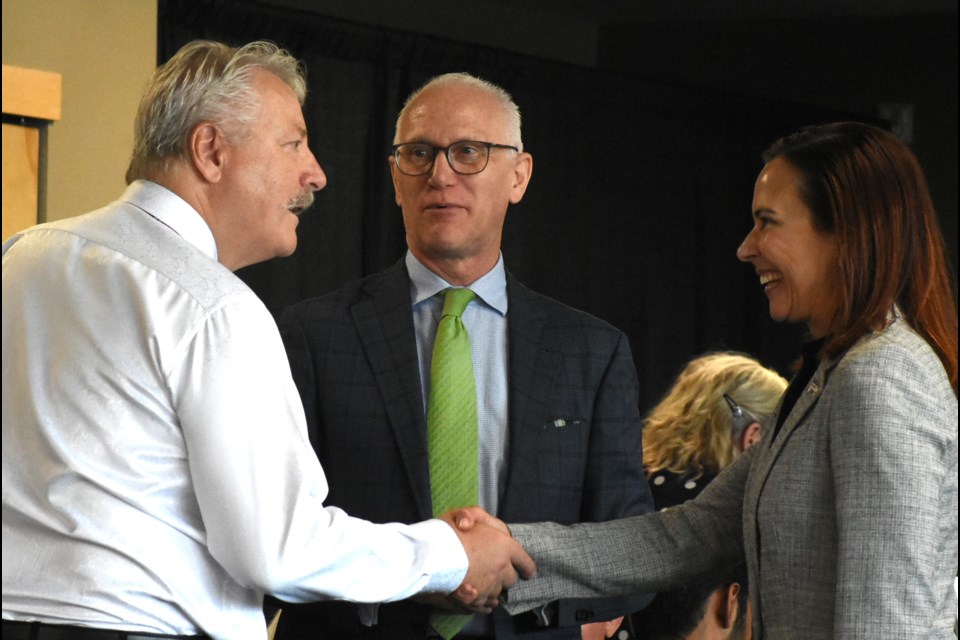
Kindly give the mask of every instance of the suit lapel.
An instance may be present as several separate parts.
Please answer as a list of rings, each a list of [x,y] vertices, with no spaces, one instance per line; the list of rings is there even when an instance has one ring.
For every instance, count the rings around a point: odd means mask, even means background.
[[[775,464],[782,454],[793,433],[797,430],[821,398],[830,373],[842,357],[843,353],[820,364],[802,392],[780,429],[775,435],[772,442],[768,439],[763,440],[754,447],[758,449],[756,459],[751,467],[745,491],[744,514],[744,533],[747,552],[754,555],[755,566],[759,566],[759,555],[757,511],[763,489]]]
[[[529,451],[536,451],[536,442],[549,416],[551,395],[561,363],[560,353],[546,344],[546,329],[550,319],[544,313],[534,294],[507,272],[508,309],[507,313],[509,362],[508,371],[509,403],[509,446],[504,494],[500,504],[500,516],[515,517],[520,515],[527,497],[523,487],[529,487],[535,480],[536,464],[529,459]]]
[[[380,276],[372,278],[364,285],[362,298],[350,308],[350,313],[375,379],[415,498],[421,519],[431,518],[431,512],[425,418],[423,409],[416,342],[412,316],[409,278],[404,264],[401,260]]]
[[[772,440],[765,439],[757,445],[761,448],[757,459],[752,468],[748,488],[748,495],[758,496],[768,477],[770,472],[793,433],[803,422],[805,418],[817,403],[821,397],[829,373],[839,360],[839,357],[823,361],[818,367],[797,400],[783,424]]]

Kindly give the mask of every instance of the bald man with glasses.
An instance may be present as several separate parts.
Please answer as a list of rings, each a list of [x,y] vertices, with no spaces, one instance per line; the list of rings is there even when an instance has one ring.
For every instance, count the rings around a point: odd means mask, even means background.
[[[503,89],[464,73],[436,77],[411,95],[399,115],[389,159],[396,199],[404,220],[408,252],[391,268],[286,310],[280,328],[305,409],[312,443],[330,479],[329,503],[376,522],[415,522],[431,516],[439,488],[433,455],[433,415],[437,413],[434,347],[447,290],[469,289],[469,301],[457,317],[468,337],[476,400],[476,459],[460,473],[476,485],[476,502],[508,522],[601,521],[652,511],[653,504],[643,471],[637,375],[626,336],[610,324],[526,289],[505,269],[500,244],[507,209],[522,199],[532,174],[532,156],[523,150],[518,106]],[[409,601],[379,606],[328,603],[302,608],[284,607],[279,638],[310,637],[420,639],[449,636],[434,623],[437,603]],[[539,611],[512,618],[499,610],[467,620],[455,637],[580,639],[580,624],[613,618],[644,606],[648,597],[624,600],[561,601]]]

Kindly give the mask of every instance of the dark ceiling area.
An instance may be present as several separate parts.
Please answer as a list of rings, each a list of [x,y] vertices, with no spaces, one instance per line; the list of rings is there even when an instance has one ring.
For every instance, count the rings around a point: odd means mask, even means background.
[[[510,7],[522,7],[548,13],[554,13],[603,25],[644,22],[711,20],[777,19],[823,17],[911,15],[957,12],[957,2],[953,0],[807,0],[788,2],[772,2],[768,0],[604,0],[589,2],[574,0],[486,0],[490,3]]]

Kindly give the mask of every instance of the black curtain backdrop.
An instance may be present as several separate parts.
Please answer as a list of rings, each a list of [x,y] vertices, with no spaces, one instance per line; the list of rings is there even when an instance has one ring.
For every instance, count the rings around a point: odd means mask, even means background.
[[[750,353],[788,377],[802,336],[800,327],[774,324],[752,267],[738,262],[734,252],[749,228],[753,182],[762,165],[759,154],[775,139],[804,125],[839,119],[843,116],[804,106],[760,101],[717,92],[659,84],[427,36],[366,26],[251,1],[159,0],[158,63],[166,60],[189,39],[210,38],[236,45],[258,39],[274,40],[305,62],[310,90],[304,110],[312,149],[328,177],[328,185],[299,225],[299,247],[293,256],[246,268],[238,273],[276,315],[293,302],[323,293],[394,263],[405,251],[402,218],[394,201],[387,160],[395,119],[405,97],[429,78],[448,71],[465,71],[499,84],[512,93],[522,112],[524,145],[534,158],[533,178],[524,200],[508,212],[502,249],[507,267],[531,288],[611,322],[630,336],[641,385],[641,411],[650,409],[688,359],[708,350],[731,349]]]

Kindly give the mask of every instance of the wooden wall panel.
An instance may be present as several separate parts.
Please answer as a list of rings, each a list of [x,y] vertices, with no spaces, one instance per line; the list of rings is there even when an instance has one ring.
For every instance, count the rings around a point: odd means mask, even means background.
[[[19,231],[38,222],[39,146],[39,129],[3,123],[2,129],[2,241]]]
[[[39,208],[44,168],[40,166],[42,137],[40,129],[61,117],[61,74],[2,65],[2,104],[4,119],[2,130],[2,237],[4,241],[11,235],[38,222],[42,213]]]

